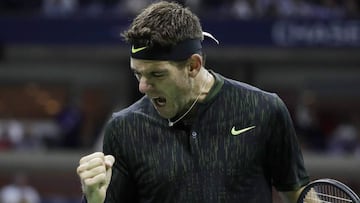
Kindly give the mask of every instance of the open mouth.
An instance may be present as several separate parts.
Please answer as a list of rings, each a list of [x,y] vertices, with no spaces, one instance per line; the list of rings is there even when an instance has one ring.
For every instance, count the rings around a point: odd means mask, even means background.
[[[166,104],[166,98],[162,97],[157,97],[152,99],[154,104],[155,104],[156,107],[164,107]]]

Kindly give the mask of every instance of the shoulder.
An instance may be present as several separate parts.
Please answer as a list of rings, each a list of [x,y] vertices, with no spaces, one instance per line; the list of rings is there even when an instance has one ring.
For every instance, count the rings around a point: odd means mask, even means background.
[[[143,97],[131,105],[118,111],[112,113],[111,117],[110,117],[105,125],[105,131],[107,131],[111,130],[115,128],[121,129],[125,123],[131,123],[132,120],[137,119],[143,115],[144,115],[148,114],[149,110],[149,106],[150,102],[147,98],[148,97]]]
[[[156,112],[153,106],[147,96],[145,96],[140,99],[131,105],[125,108],[120,110],[121,111],[114,112],[109,120],[109,123],[112,123],[122,121],[130,121],[134,119],[139,119],[147,117],[152,117],[156,116]]]
[[[121,148],[126,144],[126,140],[130,139],[129,135],[132,135],[134,130],[138,129],[138,126],[145,117],[151,114],[151,109],[149,108],[151,104],[149,100],[145,96],[140,99],[128,107],[116,112],[114,112],[105,125],[103,135],[103,148],[104,152],[109,153],[113,150]]]
[[[229,94],[229,97],[238,98],[242,101],[246,101],[258,103],[263,105],[265,103],[269,105],[273,105],[277,106],[277,105],[282,103],[282,101],[278,95],[276,93],[261,89],[258,87],[242,82],[224,77],[224,82],[223,91],[225,94]]]
[[[113,113],[111,119],[117,119],[122,118],[139,113],[144,112],[145,112],[148,107],[150,103],[150,102],[146,96],[144,96],[134,103],[127,107],[118,111]]]
[[[146,95],[139,100],[130,106],[112,114],[111,118],[110,118],[105,126],[105,134],[127,134],[137,129],[142,128],[146,124],[150,122],[154,124],[164,122],[162,118],[159,115],[156,110]]]

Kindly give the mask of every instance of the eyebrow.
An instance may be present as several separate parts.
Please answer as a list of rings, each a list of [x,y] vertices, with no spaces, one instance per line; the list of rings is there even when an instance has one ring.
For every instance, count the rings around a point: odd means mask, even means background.
[[[140,71],[137,69],[133,67],[131,67],[131,71],[135,74],[147,75],[158,74],[156,73],[161,74],[166,74],[170,71],[168,69],[159,67],[160,66],[156,66],[154,67],[150,66],[150,67],[144,70],[145,71]]]
[[[150,65],[148,65],[147,69],[146,67],[147,71],[145,72],[160,72],[167,71],[167,69],[162,67],[163,64],[156,63],[150,62],[149,61]],[[134,71],[136,68],[137,67],[131,66],[129,67]],[[138,72],[140,71],[135,71]],[[154,70],[155,69],[157,70]]]

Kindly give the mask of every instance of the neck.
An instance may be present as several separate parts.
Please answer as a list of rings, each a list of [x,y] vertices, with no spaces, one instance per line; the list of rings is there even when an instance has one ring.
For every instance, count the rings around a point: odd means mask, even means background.
[[[200,84],[198,93],[196,99],[192,103],[188,109],[174,121],[173,122],[168,119],[168,123],[170,127],[172,126],[179,121],[189,114],[191,112],[198,101],[202,101],[205,100],[206,97],[211,88],[214,83],[214,79],[211,73],[210,73],[205,69],[201,69],[200,73],[199,71],[199,76],[198,80]]]
[[[206,97],[214,83],[215,80],[214,79],[213,75],[210,73],[204,67],[199,73],[199,92],[198,90],[200,97],[199,95],[198,101],[200,102],[204,100],[205,100]]]

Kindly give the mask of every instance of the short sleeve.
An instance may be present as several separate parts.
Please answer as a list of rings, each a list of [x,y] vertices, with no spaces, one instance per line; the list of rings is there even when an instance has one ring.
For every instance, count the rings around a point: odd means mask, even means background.
[[[287,108],[281,99],[275,94],[274,102],[274,106],[270,123],[270,127],[271,131],[267,147],[267,159],[268,167],[267,169],[270,174],[272,183],[278,191],[291,191],[299,188],[309,182],[309,178],[305,168],[302,153],[297,138],[293,123]]]

